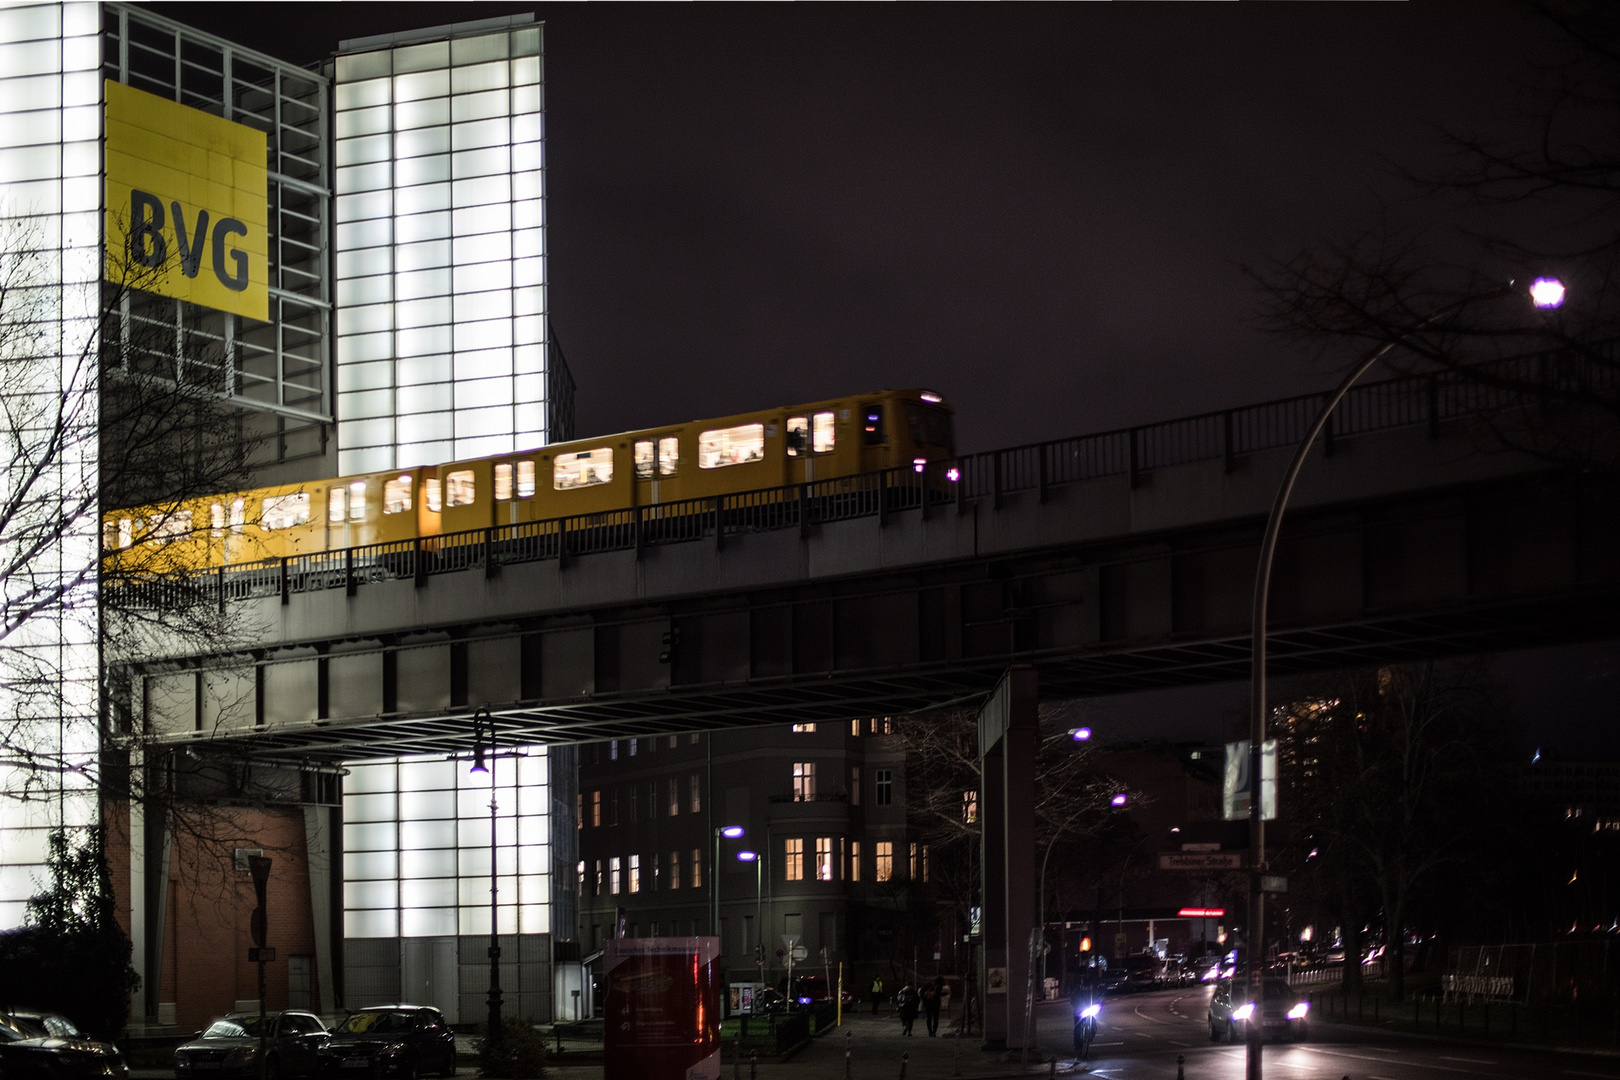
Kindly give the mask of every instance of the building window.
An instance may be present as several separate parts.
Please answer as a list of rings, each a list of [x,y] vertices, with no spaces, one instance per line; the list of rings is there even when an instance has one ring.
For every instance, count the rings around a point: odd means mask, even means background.
[[[850,846],[847,880],[851,882],[859,882],[861,878],[861,845],[859,840],[850,840]]]
[[[834,881],[833,842],[833,837],[817,837],[816,842],[816,879],[822,881]]]
[[[850,722],[850,733],[851,737],[859,737],[861,733],[861,723],[859,719],[852,719]]]
[[[690,883],[692,888],[703,888],[702,848],[692,848],[690,861],[691,871]]]
[[[628,741],[628,756],[633,757],[637,756],[638,746],[638,738],[630,738]]]
[[[962,792],[962,811],[964,823],[971,825],[977,823],[978,817],[978,794],[976,790],[970,790]]]
[[[649,891],[655,891],[659,888],[660,876],[660,859],[658,853],[655,852],[650,855],[650,874]]]
[[[810,802],[815,800],[815,764],[810,762],[797,762],[792,764],[792,782],[793,802]]]
[[[639,855],[632,854],[628,858],[628,872],[627,876],[628,892],[632,894],[639,893],[641,889],[640,862]],[[914,859],[916,846],[914,843],[913,848]]]
[[[874,769],[875,792],[874,803],[878,806],[887,806],[892,805],[893,797],[893,782],[891,769]]]
[[[593,894],[599,896],[602,894],[604,886],[604,872],[602,859],[595,860],[594,887]]]
[[[888,735],[892,734],[892,717],[875,717],[870,719],[870,733],[874,735]]]
[[[923,880],[920,870],[919,857],[919,844],[913,841],[909,846],[909,876],[912,881],[919,881]]]
[[[678,816],[680,809],[679,782],[678,777],[670,777],[668,781],[668,816]]]
[[[583,829],[584,825],[584,794],[581,792],[576,795],[576,829]]]
[[[671,735],[667,737],[667,749],[673,750],[677,748],[678,744],[678,735]]]
[[[879,883],[889,882],[893,879],[894,865],[894,844],[889,841],[878,841],[875,845],[875,880]]]
[[[852,805],[857,806],[861,805],[861,767],[852,765],[851,770],[850,799]]]
[[[804,879],[804,843],[802,838],[789,838],[784,840],[784,881],[800,881]]]
[[[588,885],[587,874],[587,866],[585,860],[581,860],[577,863],[576,872],[576,881],[581,892],[584,892]]]
[[[591,823],[593,827],[600,827],[602,824],[602,791],[598,789],[591,792]]]
[[[609,893],[616,895],[621,892],[621,876],[620,857],[609,857],[608,865]]]
[[[690,812],[696,814],[702,811],[701,776],[699,773],[693,772],[690,776]]]
[[[617,738],[610,741],[610,748],[609,758],[614,761],[618,760],[619,755],[618,752],[619,747]]]
[[[801,723],[792,725],[791,730],[795,733],[814,733],[816,730],[816,723]]]
[[[670,851],[669,858],[669,888],[678,890],[681,886],[681,870],[680,853],[678,849]]]
[[[616,827],[619,823],[619,790],[615,788],[609,791],[608,796],[606,825]]]

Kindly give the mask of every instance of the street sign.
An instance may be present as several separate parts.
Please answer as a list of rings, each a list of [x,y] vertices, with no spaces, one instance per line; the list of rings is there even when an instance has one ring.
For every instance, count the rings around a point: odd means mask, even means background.
[[[1217,852],[1206,852],[1159,853],[1159,868],[1163,870],[1198,871],[1231,870],[1240,869],[1244,864],[1244,852],[1215,851]]]
[[[801,944],[795,946],[791,949],[789,954],[795,963],[803,962],[807,959],[808,953],[806,947]]]
[[[1278,875],[1261,875],[1261,888],[1263,892],[1272,893],[1285,893],[1289,890],[1286,876]]]

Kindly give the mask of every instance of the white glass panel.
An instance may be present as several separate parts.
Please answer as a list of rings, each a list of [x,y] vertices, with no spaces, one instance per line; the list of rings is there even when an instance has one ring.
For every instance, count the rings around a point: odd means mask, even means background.
[[[511,288],[512,274],[511,264],[505,261],[458,266],[455,271],[454,287],[457,294],[482,292],[487,290]],[[502,344],[509,344],[511,340],[510,327],[505,327],[497,338],[474,338],[481,343],[469,347],[486,347]]]
[[[350,367],[358,366],[367,361],[379,361],[393,354],[392,334],[381,333],[340,337],[338,341],[338,352],[340,377]],[[361,381],[346,384],[340,383],[340,389],[354,389],[369,388],[362,384],[369,378],[362,373],[351,376]],[[386,382],[378,382],[376,386],[386,385]],[[388,375],[383,373],[382,378],[387,379]]]
[[[445,326],[433,326],[397,331],[397,352],[400,357],[411,357],[443,352],[449,350],[451,339],[450,328]]]
[[[551,925],[549,917],[550,912],[549,903],[540,903],[534,904],[526,903],[519,906],[519,932],[526,934],[544,934],[550,932]]]
[[[536,228],[530,229],[516,230],[512,235],[512,254],[519,257],[535,257],[543,255],[544,230]]]
[[[413,850],[453,846],[455,840],[454,821],[407,821],[400,824],[400,850]]]
[[[344,883],[344,904],[346,908],[392,908],[398,905],[399,892],[397,882],[392,880],[378,881],[351,880]]]
[[[386,101],[387,80],[377,77],[391,74],[391,50],[383,50],[337,57],[338,109]],[[344,90],[351,91],[349,101],[344,100]]]
[[[346,882],[375,879],[392,879],[397,876],[398,864],[397,852],[392,851],[380,851],[376,852],[345,852],[343,859],[343,872]]]
[[[392,265],[392,251],[385,247],[370,247],[356,250],[346,250],[338,252],[337,263],[337,271],[340,278],[358,277],[390,272]],[[370,200],[352,198],[346,202],[353,203]]]
[[[349,250],[382,246],[390,243],[392,239],[392,222],[387,218],[376,218],[339,224],[336,229],[338,247]]]
[[[351,392],[392,387],[393,366],[389,361],[366,363],[349,363],[339,366],[337,374],[338,380],[338,388],[340,392]],[[340,357],[345,356],[344,351],[340,348],[339,353]]]
[[[392,213],[393,199],[390,191],[345,196],[337,199],[334,220],[340,224],[354,221],[386,216]],[[339,275],[352,274],[353,270],[347,270],[340,254],[337,271]]]
[[[449,66],[450,57],[448,41],[438,41],[418,45],[402,46],[394,50],[393,59],[393,66],[395,73],[420,72]]]
[[[410,216],[401,218],[396,221],[396,238],[399,244],[431,239],[446,238],[451,235],[451,215],[447,210],[429,213],[417,213]]]
[[[353,795],[346,793],[343,802],[345,820],[357,823],[364,822],[391,821],[396,815],[396,807],[395,794],[385,791],[373,794]],[[343,488],[333,488],[341,494]]]
[[[418,270],[396,275],[396,292],[399,300],[408,300],[423,296],[443,295],[451,290],[451,274],[443,269]]]
[[[537,343],[544,340],[544,325],[543,320],[535,316],[524,316],[513,319],[514,341],[526,344]]]
[[[449,120],[449,100],[441,97],[426,100],[400,103],[394,110],[395,125],[402,133],[406,130],[438,125],[446,125]]]
[[[344,917],[344,935],[353,938],[389,938],[398,936],[398,912],[391,908],[378,910],[346,911]]]
[[[335,135],[340,140],[356,136],[387,133],[390,129],[391,110],[384,105],[369,108],[340,110],[335,117]]]
[[[398,378],[401,386],[448,383],[452,378],[450,361],[448,357],[441,355],[402,357],[398,362]]]
[[[493,290],[471,293],[457,293],[457,310],[464,319],[508,319],[512,317],[512,291],[503,288]]]
[[[367,472],[376,471],[392,467],[394,456],[391,438],[387,446],[364,449],[352,449],[341,451],[339,457],[339,472]],[[340,421],[339,426],[340,441],[353,442],[348,427]]]
[[[524,85],[514,86],[512,93],[512,112],[517,115],[532,114],[538,114],[541,110],[541,96],[542,90],[538,82],[531,82]]]
[[[450,186],[445,183],[435,183],[400,189],[395,194],[397,213],[401,216],[397,226],[398,237],[401,242],[417,239],[433,238],[448,235],[448,222],[433,229],[422,228],[417,230],[410,230],[407,224],[413,216],[425,216],[431,212],[447,210],[450,206]]]
[[[509,112],[509,93],[503,88],[459,95],[451,99],[451,109],[452,123],[459,124],[506,116]]]
[[[393,299],[391,279],[383,274],[379,276],[351,278],[337,282],[337,303],[343,307],[354,305],[384,302]]]
[[[459,179],[489,175],[505,175],[511,170],[511,155],[506,147],[484,149],[458,152],[452,155],[452,159],[455,177]]]
[[[339,167],[386,161],[393,156],[394,147],[392,135],[380,134],[338,140],[336,147],[336,163]]]
[[[399,766],[400,774],[399,784],[401,791],[416,791],[454,788],[457,781],[457,766],[455,762],[444,760],[418,760],[403,761]]]
[[[412,244],[402,245],[397,249],[396,264],[399,271],[408,271],[426,268],[448,266],[451,260],[452,242],[444,240],[435,240]]]
[[[454,908],[432,909],[406,910],[401,912],[401,927],[400,936],[405,937],[442,937],[457,934],[457,914]]]
[[[397,157],[404,159],[439,155],[448,153],[450,149],[450,140],[448,130],[442,127],[432,128],[402,132],[397,135],[395,144]]]
[[[538,198],[524,198],[515,201],[512,208],[513,222],[513,227],[518,228],[540,227],[544,225],[543,201]]]
[[[506,117],[481,120],[455,126],[452,131],[452,150],[463,150],[507,145],[512,141],[510,137],[510,123]]]
[[[496,319],[462,323],[454,327],[454,341],[456,350],[473,350],[506,347],[512,343],[512,324],[510,320]]]
[[[448,94],[449,88],[448,71],[426,71],[395,77],[393,81],[395,101],[400,102],[414,101]]]
[[[402,792],[400,796],[400,817],[410,820],[451,817],[456,811],[454,792],[446,790]]]
[[[407,888],[414,891],[416,879],[453,877],[456,872],[456,852],[452,849],[434,849],[419,851],[409,851],[401,853],[401,877],[411,881]]]
[[[540,65],[537,57],[531,56],[514,60],[512,66],[514,83],[538,83],[540,79]]]
[[[386,446],[394,441],[394,428],[392,420],[382,419],[373,419],[353,422],[340,422],[340,441],[343,445],[353,448],[373,446]],[[372,466],[363,471],[372,471]],[[385,464],[376,467],[387,467]]]
[[[457,408],[477,408],[512,404],[512,389],[510,381],[505,379],[486,379],[468,382],[458,383],[455,389]]]
[[[457,207],[468,207],[482,204],[507,201],[511,198],[509,178],[504,172],[498,175],[475,177],[470,179],[456,180],[452,186],[453,204]]]
[[[451,42],[451,64],[460,65],[474,64],[483,61],[507,58],[509,46],[509,36],[503,32],[482,36],[456,39]]]
[[[402,188],[415,185],[447,182],[451,177],[450,155],[438,154],[414,158],[403,159],[396,163],[396,184]],[[434,209],[442,208],[435,205]]]
[[[396,768],[393,762],[371,765],[359,764],[349,766],[349,775],[343,778],[345,796],[354,793],[384,791],[392,790],[396,776]]]
[[[511,254],[511,239],[508,233],[492,234],[457,238],[453,243],[455,262],[462,265],[508,259]]]
[[[508,204],[498,203],[479,207],[457,208],[454,212],[454,230],[456,235],[461,236],[477,233],[508,231],[512,226],[512,209]]]
[[[336,192],[341,195],[388,188],[392,183],[392,169],[389,163],[383,163],[342,167],[337,170]]]
[[[490,62],[460,67],[452,72],[452,93],[462,94],[505,88],[509,82],[509,67],[502,56],[501,62]]]
[[[456,417],[458,432],[455,444],[454,457],[483,457],[509,450],[511,446],[511,409],[474,411]]]
[[[343,320],[345,329],[352,333],[372,333],[391,329],[393,306],[390,302],[385,304],[369,305],[349,309],[345,311]]]

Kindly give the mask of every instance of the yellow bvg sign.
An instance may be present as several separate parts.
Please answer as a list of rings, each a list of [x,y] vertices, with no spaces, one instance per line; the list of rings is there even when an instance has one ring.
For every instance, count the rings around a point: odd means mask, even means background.
[[[106,85],[106,270],[109,281],[125,282],[143,290],[263,321],[268,321],[268,220],[266,136],[261,132],[109,80]]]

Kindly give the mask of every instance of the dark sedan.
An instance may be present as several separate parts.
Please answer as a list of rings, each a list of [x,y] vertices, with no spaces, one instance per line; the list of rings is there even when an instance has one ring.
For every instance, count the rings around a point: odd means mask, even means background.
[[[74,1034],[51,1034],[49,1025],[35,1026],[28,1021],[16,1020],[7,1015],[0,1015],[0,1073],[9,1080],[128,1080],[128,1068],[116,1047],[84,1037],[63,1018],[63,1031],[72,1030]]]
[[[257,1078],[260,1041],[260,1021],[258,1013],[229,1013],[175,1051],[175,1073],[178,1080],[221,1077]],[[324,1024],[314,1014],[298,1010],[267,1014],[265,1019],[266,1073],[271,1079],[318,1074],[321,1066],[318,1051],[327,1034]]]
[[[432,1073],[446,1078],[455,1075],[456,1053],[454,1035],[437,1009],[425,1006],[399,1004],[369,1007],[352,1013],[332,1030],[321,1051],[325,1075],[334,1079],[348,1076],[397,1078],[405,1080]]]

